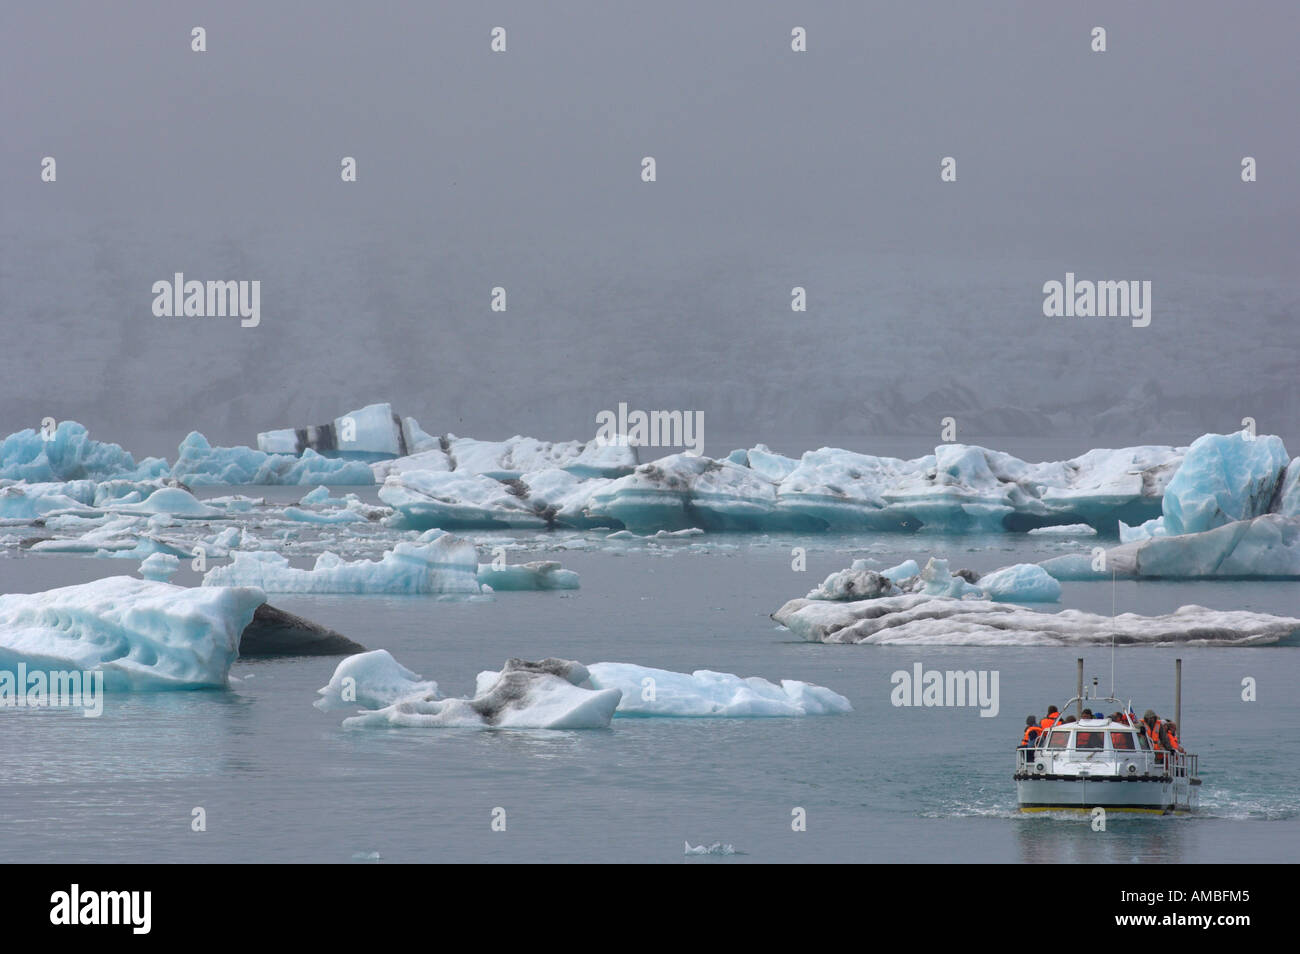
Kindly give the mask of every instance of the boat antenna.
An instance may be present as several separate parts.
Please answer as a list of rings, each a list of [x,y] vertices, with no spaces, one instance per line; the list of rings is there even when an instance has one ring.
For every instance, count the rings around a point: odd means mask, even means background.
[[[1116,570],[1112,564],[1112,631],[1111,654],[1111,685],[1110,694],[1113,698],[1115,694],[1115,638],[1116,616],[1116,595],[1117,581]]]

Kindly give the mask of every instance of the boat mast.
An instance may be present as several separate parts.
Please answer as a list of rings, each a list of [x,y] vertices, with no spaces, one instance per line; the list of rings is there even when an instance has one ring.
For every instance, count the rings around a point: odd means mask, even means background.
[[[1077,659],[1077,679],[1076,702],[1076,718],[1081,720],[1084,672],[1084,661],[1081,657]]]
[[[1111,681],[1110,694],[1113,698],[1115,694],[1115,629],[1116,607],[1116,590],[1117,586],[1116,577],[1116,570],[1112,567],[1112,631],[1111,654]]]
[[[1182,723],[1181,714],[1181,688],[1182,658],[1176,658],[1175,665],[1176,678],[1175,693],[1175,716],[1174,721],[1177,727],[1178,735],[1185,736]]]

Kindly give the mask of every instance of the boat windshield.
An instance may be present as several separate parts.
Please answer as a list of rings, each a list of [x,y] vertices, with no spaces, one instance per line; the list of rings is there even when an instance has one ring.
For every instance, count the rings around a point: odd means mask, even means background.
[[[1056,730],[1051,732],[1048,742],[1047,747],[1052,748],[1063,749],[1068,747],[1070,732],[1062,730]]]
[[[1076,749],[1091,750],[1098,750],[1103,748],[1104,742],[1104,733],[1096,731],[1092,732],[1078,731],[1076,739]]]
[[[1126,731],[1116,731],[1110,733],[1111,739],[1111,747],[1115,750],[1125,750],[1130,751],[1135,749],[1134,734]]]

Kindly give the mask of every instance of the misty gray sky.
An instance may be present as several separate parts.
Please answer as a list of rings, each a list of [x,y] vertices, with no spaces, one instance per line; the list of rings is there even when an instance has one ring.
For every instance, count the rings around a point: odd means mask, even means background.
[[[901,438],[935,444],[941,415],[957,416],[960,440],[1007,447],[1011,439],[1042,436],[1082,450],[1102,442],[1180,443],[1251,416],[1300,454],[1297,119],[1300,6],[1289,2],[698,3],[55,3],[0,12],[0,433],[71,417],[138,454],[168,454],[191,428],[220,443],[253,443],[257,430],[321,422],[363,404],[386,399],[434,433],[590,437],[597,411],[618,406],[703,410],[708,453],[763,439],[792,453],[826,442],[891,453]],[[1044,318],[1041,286],[1069,270],[1081,278],[1153,281],[1153,323],[1139,330],[1122,320]],[[179,270],[188,278],[260,280],[262,325],[246,330],[235,320],[154,318],[151,285]],[[808,287],[809,312],[790,312],[791,286]],[[340,181],[341,157],[357,157],[359,182]],[[790,51],[791,27],[808,29],[808,53]],[[508,52],[488,51],[493,26],[508,30]],[[941,157],[957,158],[957,182],[939,182]],[[1257,158],[1259,182],[1241,182],[1241,157]],[[56,157],[58,182],[40,182],[41,157]],[[655,156],[659,181],[640,182],[640,159]],[[508,289],[508,312],[489,311],[494,285]],[[208,52],[190,51],[191,27],[206,27]],[[1092,27],[1107,28],[1107,52],[1090,51]]]

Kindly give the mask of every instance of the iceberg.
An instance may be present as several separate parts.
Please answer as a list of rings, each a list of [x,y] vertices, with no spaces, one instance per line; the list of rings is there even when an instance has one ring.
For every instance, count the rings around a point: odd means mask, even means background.
[[[240,637],[266,596],[258,589],[241,587],[204,589],[187,588],[161,582],[118,576],[33,594],[0,595],[0,670],[14,671],[21,661],[29,671],[53,672],[103,670],[106,688],[115,691],[226,687],[229,669],[238,653]]]
[[[56,513],[96,514],[91,504],[94,498],[94,484],[89,481],[53,482],[17,483],[0,487],[0,519],[20,521],[28,521]]]
[[[378,493],[380,500],[398,511],[405,526],[415,529],[522,528],[542,529],[550,524],[550,511],[528,502],[522,488],[484,476],[434,471],[415,471],[388,476]]]
[[[1074,610],[1046,613],[1009,603],[909,594],[849,603],[792,599],[771,616],[800,638],[813,642],[919,646],[1065,646],[1116,645],[1247,646],[1275,644],[1300,632],[1300,619],[1242,611],[1219,611],[1189,604],[1168,615],[1150,616],[1124,614],[1112,618]]]
[[[928,596],[1022,602],[1054,602],[1061,597],[1060,583],[1038,564],[1020,564],[1001,568],[979,577],[969,570],[950,571],[947,559],[930,558],[921,570],[914,559],[880,572],[869,570],[866,560],[856,560],[849,569],[833,573],[804,598],[810,600],[835,601],[858,601],[918,592]]]
[[[720,842],[714,842],[707,845],[703,843],[697,846],[692,846],[688,841],[684,841],[684,856],[730,856],[738,853],[733,845]]]
[[[1062,590],[1059,582],[1038,564],[1017,564],[992,571],[979,577],[976,586],[993,601],[1032,602],[1055,602],[1060,599]]]
[[[169,473],[166,461],[159,458],[148,458],[137,465],[131,455],[118,445],[91,440],[85,426],[73,421],[62,421],[50,431],[48,441],[43,433],[29,428],[9,435],[0,442],[0,479],[10,479],[38,483],[49,483],[82,479],[105,480],[116,478],[143,480],[165,476]]]
[[[1235,521],[1204,532],[1140,539],[1106,550],[1105,570],[1094,570],[1091,556],[1082,554],[1062,556],[1044,561],[1040,566],[1058,580],[1123,578],[1214,579],[1300,579],[1300,519],[1269,513],[1252,519]]]
[[[426,680],[397,662],[387,650],[380,649],[350,656],[338,664],[328,684],[316,691],[321,697],[314,702],[315,706],[324,711],[346,708],[380,709],[408,697],[438,696],[438,687],[436,682]]]
[[[350,509],[341,508],[330,511],[306,510],[295,507],[287,507],[280,513],[284,518],[296,522],[324,525],[334,525],[350,523],[369,523],[367,517]]]
[[[421,470],[458,473],[464,476],[486,476],[501,480],[518,479],[529,473],[550,470],[561,470],[577,478],[618,477],[630,472],[637,464],[635,447],[589,441],[550,442],[517,435],[505,441],[486,441],[449,435],[432,441],[434,446],[395,460],[377,462],[371,465],[378,483],[392,475]]]
[[[142,561],[138,572],[144,579],[161,582],[166,582],[180,569],[180,561],[177,556],[165,553],[155,552]]]
[[[823,582],[807,594],[807,599],[816,600],[845,601],[877,598],[881,596],[897,595],[900,591],[894,582],[895,576],[869,569],[866,560],[854,560],[850,568],[829,574]],[[914,576],[919,573],[919,569],[908,576]]]
[[[598,522],[616,525],[637,533],[650,533],[661,530],[701,529],[706,530],[757,530],[774,527],[781,522],[777,514],[776,485],[748,468],[726,460],[719,461],[683,453],[668,456],[654,462],[638,466],[633,473],[609,482],[591,495],[586,508],[589,516]]]
[[[532,472],[529,466],[561,463],[545,446],[519,437],[507,447],[457,439],[426,455],[374,465],[376,474],[385,478],[381,499],[401,513],[408,526],[458,528],[561,526],[578,528],[604,526],[645,534],[691,528],[710,530],[916,530],[926,526],[952,532],[1020,530],[1085,523],[1098,531],[1113,532],[1120,521],[1135,523],[1159,516],[1164,487],[1182,460],[1182,449],[1154,446],[1092,451],[1070,461],[1030,464],[1006,454],[966,445],[942,445],[930,456],[908,461],[827,448],[806,453],[797,462],[759,447],[718,460],[680,453],[639,465],[625,476],[587,477],[573,462]],[[464,448],[466,465],[454,456],[457,445]]]
[[[319,486],[302,497],[299,501],[299,506],[313,506],[326,503],[331,500],[331,495],[328,487],[323,485]]]
[[[193,487],[233,484],[290,485],[320,484],[333,485],[368,485],[373,483],[373,474],[364,462],[323,457],[308,447],[300,457],[287,454],[271,454],[245,447],[212,447],[203,435],[196,431],[189,434],[179,446],[177,463],[172,467],[171,476]]]
[[[745,677],[702,669],[688,674],[624,663],[603,662],[588,666],[588,684],[594,688],[617,690],[622,693],[616,715],[632,717],[686,717],[729,718],[790,717],[837,714],[852,711],[852,706],[846,698],[824,687],[793,680],[782,680],[778,685],[760,677]]]
[[[231,563],[214,567],[205,574],[202,586],[252,586],[274,593],[352,594],[425,594],[454,595],[479,593],[477,553],[472,543],[439,531],[430,531],[414,542],[400,542],[377,561],[366,560],[348,561],[329,551],[319,554],[313,569],[292,568],[286,556],[270,551],[235,551]]]
[[[423,432],[413,418],[400,419],[389,403],[377,403],[347,413],[324,425],[274,430],[257,434],[258,451],[268,454],[302,456],[308,449],[323,456],[365,460],[403,457],[412,452],[425,450],[436,440]]]
[[[1034,528],[1027,531],[1031,535],[1058,536],[1093,536],[1097,534],[1096,529],[1086,524],[1069,524]],[[1121,533],[1124,526],[1121,522]]]
[[[438,698],[436,692],[406,697],[382,708],[345,719],[344,728],[381,727],[560,729],[608,728],[621,696],[620,690],[584,688],[588,670],[579,663],[555,658],[534,662],[512,659],[489,681],[481,680],[473,698]]]
[[[758,677],[745,678],[703,669],[690,674],[621,663],[599,663],[589,667],[575,661],[551,658],[536,663],[512,658],[501,671],[483,671],[477,677],[474,697],[441,699],[435,685],[401,666],[386,652],[376,651],[342,661],[328,685],[318,691],[317,708],[334,709],[350,704],[375,711],[347,720],[343,725],[380,726],[563,728],[606,728],[614,715],[637,717],[786,717],[835,714],[852,711],[848,700],[826,688],[786,679],[778,685]],[[352,699],[343,698],[343,689],[350,689]]]
[[[128,514],[142,514],[146,515],[165,514],[183,518],[208,519],[217,518],[225,516],[224,512],[202,503],[186,490],[176,487],[165,487],[154,491],[148,498],[138,503],[114,504],[110,507],[114,512]]]
[[[1226,523],[1252,518],[1266,513],[1289,461],[1280,437],[1264,435],[1252,436],[1239,432],[1231,434],[1206,434],[1193,442],[1163,494],[1163,526],[1169,535],[1204,532]]]
[[[490,586],[493,591],[579,589],[579,576],[576,572],[564,569],[558,561],[536,561],[523,564],[498,566],[491,564],[479,564],[477,578],[481,585]]]

